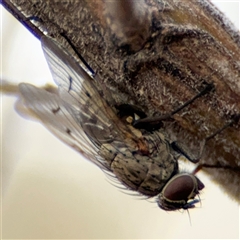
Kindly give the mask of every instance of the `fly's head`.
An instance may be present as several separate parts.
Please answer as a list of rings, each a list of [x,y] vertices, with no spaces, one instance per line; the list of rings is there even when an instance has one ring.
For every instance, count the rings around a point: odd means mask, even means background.
[[[195,198],[204,187],[204,185],[195,175],[187,173],[180,173],[171,178],[164,187],[162,191],[159,195],[157,201],[159,207],[164,210],[168,211],[172,211],[180,209],[185,209],[194,208],[195,206],[194,204],[199,202],[199,200]]]

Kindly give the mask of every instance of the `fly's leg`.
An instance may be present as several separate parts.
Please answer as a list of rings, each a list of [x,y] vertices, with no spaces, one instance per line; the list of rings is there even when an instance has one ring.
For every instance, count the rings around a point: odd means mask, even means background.
[[[185,158],[194,163],[198,163],[201,158],[206,142],[206,139],[201,142],[199,150],[197,151],[197,155],[193,153],[187,149],[186,150],[186,146],[180,142],[176,141],[172,142],[171,145],[172,149],[185,157]]]
[[[169,114],[158,117],[145,117],[146,115],[138,108],[134,106],[126,104],[121,105],[116,107],[119,111],[120,118],[131,116],[131,122],[127,121],[132,124],[135,128],[144,129],[148,131],[153,131],[158,129],[162,127],[162,121],[171,118],[175,114],[182,110],[184,108],[192,103],[197,99],[213,90],[214,88],[213,84],[208,84],[204,89],[191,99]],[[185,157],[190,161],[194,163],[198,163],[202,156],[206,142],[213,138],[227,128],[231,126],[235,123],[239,121],[240,117],[240,114],[232,118],[234,119],[222,127],[206,138],[201,142],[200,147],[197,154],[190,153],[186,146],[177,141],[170,143],[173,150],[179,153]],[[139,119],[136,119],[135,115],[138,115]],[[212,167],[205,164],[204,167]]]
[[[212,84],[207,84],[203,90],[193,97],[193,98],[186,102],[182,105],[169,114],[153,117],[147,117],[146,114],[137,107],[132,105],[126,104],[122,104],[114,107],[118,110],[118,114],[121,119],[127,121],[127,122],[132,124],[135,128],[140,129],[144,129],[150,132],[153,131],[160,129],[163,125],[162,121],[169,119],[175,114],[194,102],[197,99],[214,90],[214,85]],[[128,120],[128,117],[131,117],[131,121]]]
[[[201,144],[200,148],[199,153],[197,156],[193,156],[193,155],[188,153],[187,149],[182,145],[181,144],[181,143],[176,141],[176,142],[171,143],[171,147],[174,148],[172,149],[179,153],[185,157],[190,161],[194,163],[198,163],[202,156],[203,152],[206,142],[213,138],[217,135],[219,134],[227,128],[232,126],[234,124],[238,122],[240,118],[240,114],[235,116],[234,116],[232,120],[228,123],[226,124],[221,128],[216,131],[212,134],[206,138],[205,138]],[[208,166],[205,163],[206,167]],[[198,171],[201,169],[197,170]],[[208,167],[210,167],[209,165]],[[202,166],[203,168],[203,165]]]
[[[213,138],[227,128],[232,126],[234,124],[238,123],[240,119],[240,114],[233,116],[232,120],[228,123],[223,126],[223,127],[212,134],[206,138],[206,142],[207,141]]]
[[[219,129],[205,139],[205,143],[216,136],[217,135],[223,131],[227,128],[233,126],[231,125],[237,124],[240,120],[240,114],[236,115],[235,115],[231,121],[223,126],[223,127]],[[193,174],[195,174],[204,167],[207,168],[220,168],[229,169],[237,171],[240,171],[240,170],[230,166],[212,165],[205,163],[201,164],[198,164],[198,165],[193,172]],[[203,150],[202,148],[202,151],[200,155],[200,157],[198,161],[200,160]]]
[[[197,99],[214,90],[214,85],[212,84],[207,84],[207,86],[200,92],[191,99],[185,103],[169,114],[157,117],[148,117],[137,120],[133,122],[133,125],[135,128],[149,130],[151,131],[159,129],[162,121],[169,119],[175,114],[179,112],[186,107],[191,104]]]
[[[220,169],[224,169],[222,168],[232,170],[238,172],[240,172],[240,169],[235,167],[229,166],[216,165],[212,165],[204,163],[205,164],[198,164],[197,166],[192,173],[194,175],[198,172],[204,168],[212,168],[216,169],[216,168]]]

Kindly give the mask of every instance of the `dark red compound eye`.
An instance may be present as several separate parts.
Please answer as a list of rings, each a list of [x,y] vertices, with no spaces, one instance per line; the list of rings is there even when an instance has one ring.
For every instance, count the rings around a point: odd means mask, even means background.
[[[193,208],[195,203],[199,202],[199,200],[195,199],[194,199],[196,195],[200,193],[198,192],[203,189],[204,185],[197,177],[192,174],[184,173],[175,176],[171,179],[168,182],[163,189],[160,195],[159,196],[158,203],[159,207],[165,210],[172,211],[170,210],[184,209]],[[193,199],[193,200],[189,202],[190,199]]]

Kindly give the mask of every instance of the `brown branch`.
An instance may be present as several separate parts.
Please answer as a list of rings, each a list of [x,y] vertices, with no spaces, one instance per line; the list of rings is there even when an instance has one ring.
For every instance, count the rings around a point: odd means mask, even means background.
[[[124,1],[124,5],[119,6],[121,15],[113,14],[118,5],[110,5],[99,0],[66,2],[62,4],[57,1],[45,1],[34,4],[26,0],[19,1],[13,0],[14,4],[4,0],[3,5],[19,19],[32,32],[39,37],[43,31],[56,38],[57,41],[62,42],[63,34],[68,37],[85,60],[111,90],[112,96],[119,103],[130,103],[138,106],[149,116],[165,114],[170,113],[180,105],[190,99],[202,89],[204,82],[213,83],[215,87],[215,91],[204,97],[174,116],[174,122],[168,121],[164,122],[164,130],[170,134],[174,133],[177,139],[191,151],[197,151],[202,140],[226,124],[235,115],[240,113],[240,67],[239,63],[240,55],[240,38],[239,33],[223,15],[209,1],[154,1],[146,0],[141,2],[140,7],[146,5],[147,10],[143,10],[142,19],[138,19],[139,10],[135,11],[136,7],[132,1]],[[202,169],[231,196],[239,201],[240,197],[240,133],[239,122],[207,142],[201,163],[206,167]],[[34,20],[29,22],[25,18]],[[134,25],[140,28],[135,30]],[[134,14],[128,16],[133,10]]]

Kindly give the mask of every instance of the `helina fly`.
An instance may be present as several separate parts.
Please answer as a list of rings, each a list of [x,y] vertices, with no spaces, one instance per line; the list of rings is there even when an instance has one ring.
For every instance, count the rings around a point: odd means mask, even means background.
[[[135,115],[142,115],[132,108],[132,114],[119,114],[119,110],[112,107],[104,99],[94,83],[94,77],[91,77],[62,47],[49,37],[44,37],[41,39],[44,52],[55,82],[58,84],[58,92],[56,93],[24,83],[19,84],[22,103],[33,114],[54,134],[64,142],[76,150],[103,170],[114,177],[128,189],[135,191],[142,195],[149,197],[157,196],[157,202],[160,208],[167,210],[172,210],[193,208],[195,203],[200,202],[195,198],[204,187],[203,183],[193,174],[187,173],[180,173],[178,166],[178,162],[179,152],[174,149],[161,129],[153,130],[138,128],[133,124],[135,122]]]

